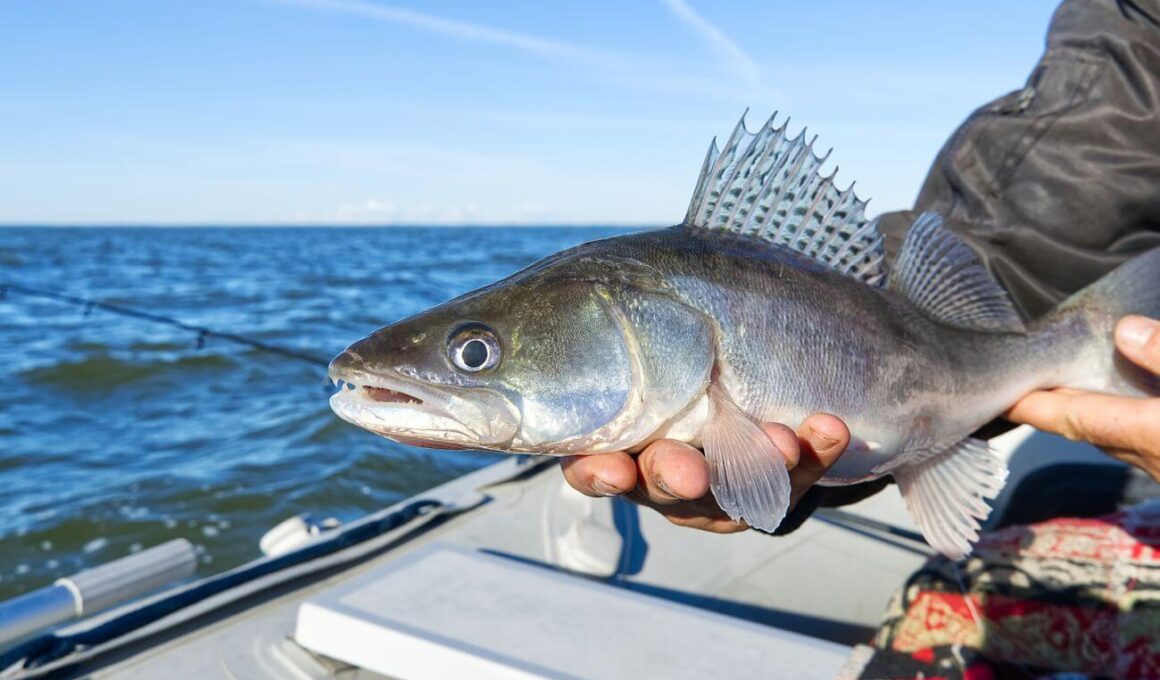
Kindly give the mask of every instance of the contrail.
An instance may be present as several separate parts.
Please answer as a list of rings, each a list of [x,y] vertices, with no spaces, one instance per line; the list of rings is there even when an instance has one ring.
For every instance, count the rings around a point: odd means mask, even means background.
[[[557,40],[495,28],[479,24],[451,19],[408,9],[381,5],[365,0],[268,0],[277,4],[296,6],[303,8],[362,17],[382,22],[403,25],[456,38],[501,45],[542,56],[560,57],[574,61],[603,63],[622,58],[612,53]]]
[[[716,27],[702,18],[680,0],[672,0],[667,3],[673,13],[708,39],[712,47],[728,57],[733,67],[743,80],[744,88],[713,78],[700,78],[659,68],[655,63],[643,63],[638,55],[600,48],[448,18],[404,8],[383,5],[367,0],[264,0],[273,4],[358,17],[382,23],[404,26],[457,39],[503,46],[540,57],[586,66],[610,80],[670,92],[696,92],[747,101],[761,88],[757,65]]]
[[[661,0],[674,16],[698,33],[708,44],[731,64],[734,70],[747,84],[757,87],[761,85],[762,81],[759,68],[756,63],[743,49],[718,27],[699,14],[684,0]]]

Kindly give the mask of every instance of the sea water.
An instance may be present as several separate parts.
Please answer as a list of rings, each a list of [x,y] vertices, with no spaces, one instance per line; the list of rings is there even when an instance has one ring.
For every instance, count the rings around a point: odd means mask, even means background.
[[[493,461],[497,454],[419,449],[394,443],[340,421],[328,409],[324,367],[208,337],[200,350],[195,332],[9,292],[0,301],[0,344],[6,388],[0,394],[0,600],[52,582],[56,578],[180,536],[200,547],[202,576],[257,558],[259,536],[284,518],[303,513],[349,521]],[[282,346],[325,361],[371,330],[493,281],[566,246],[627,231],[607,228],[141,228],[0,228],[0,283],[30,286],[139,309]]]

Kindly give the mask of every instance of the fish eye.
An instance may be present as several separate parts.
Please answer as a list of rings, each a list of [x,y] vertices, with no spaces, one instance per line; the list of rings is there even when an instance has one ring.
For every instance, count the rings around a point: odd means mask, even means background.
[[[463,371],[478,372],[493,368],[499,364],[502,353],[501,347],[495,332],[486,325],[476,322],[468,322],[458,326],[450,333],[448,343],[448,356],[452,364]]]

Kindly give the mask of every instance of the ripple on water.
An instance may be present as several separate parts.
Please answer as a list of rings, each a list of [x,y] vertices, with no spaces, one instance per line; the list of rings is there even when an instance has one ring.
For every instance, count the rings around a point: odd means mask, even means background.
[[[219,371],[230,369],[235,363],[225,356],[199,353],[182,356],[172,360],[156,360],[128,361],[105,355],[94,356],[76,361],[60,362],[23,371],[18,375],[30,384],[80,392],[98,392],[141,381],[155,376],[188,372]]]

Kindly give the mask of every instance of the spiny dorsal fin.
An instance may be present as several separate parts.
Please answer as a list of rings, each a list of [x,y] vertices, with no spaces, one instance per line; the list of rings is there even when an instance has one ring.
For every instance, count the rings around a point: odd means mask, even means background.
[[[922,214],[910,228],[889,276],[887,287],[905,296],[925,314],[942,323],[959,328],[992,332],[1025,332],[1026,328],[1006,292],[992,277],[972,249],[956,235],[944,227],[940,216],[932,211]]]
[[[885,275],[882,239],[875,225],[864,217],[866,202],[856,198],[852,186],[841,192],[833,184],[837,169],[827,177],[818,172],[829,154],[821,158],[813,152],[813,139],[807,143],[804,129],[794,138],[787,135],[788,120],[774,128],[775,113],[755,134],[746,129],[744,115],[720,152],[714,139],[705,160],[684,223],[689,227],[756,236],[790,249],[871,285],[880,285]]]

